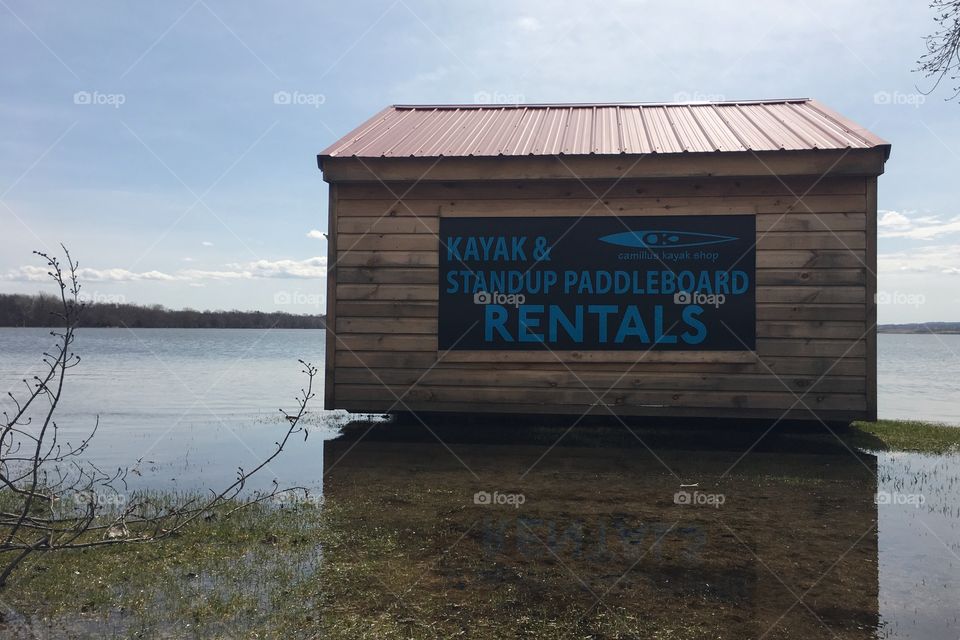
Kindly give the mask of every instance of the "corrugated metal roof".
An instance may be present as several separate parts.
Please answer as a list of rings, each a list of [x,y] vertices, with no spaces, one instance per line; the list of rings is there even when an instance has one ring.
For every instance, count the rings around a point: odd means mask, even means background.
[[[696,103],[482,105],[396,105],[388,107],[322,152],[319,157],[440,157],[681,153],[838,149],[889,148],[889,143],[811,99],[783,99],[779,100]]]

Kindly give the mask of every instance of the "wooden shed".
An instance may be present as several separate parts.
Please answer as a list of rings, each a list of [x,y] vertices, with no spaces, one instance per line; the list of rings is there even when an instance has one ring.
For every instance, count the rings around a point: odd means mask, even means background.
[[[876,418],[876,238],[877,182],[891,145],[814,100],[783,100],[681,104],[421,105],[388,107],[318,155],[318,163],[329,186],[329,245],[325,407],[364,412],[475,412],[727,417],[840,421]]]

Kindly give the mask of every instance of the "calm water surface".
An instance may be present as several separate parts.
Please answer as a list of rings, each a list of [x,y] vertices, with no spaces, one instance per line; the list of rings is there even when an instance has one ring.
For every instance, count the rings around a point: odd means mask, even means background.
[[[292,447],[270,471],[283,482],[317,482],[323,472],[322,440],[333,436],[349,418],[345,413],[322,410],[324,332],[304,330],[81,329],[74,346],[83,363],[71,371],[58,417],[62,431],[75,439],[86,433],[99,418],[100,425],[94,453],[98,462],[110,466],[130,466],[139,460],[140,481],[181,486],[206,485],[233,477],[237,464],[249,465],[282,434],[283,423],[278,408],[294,409],[294,397],[305,383],[298,357],[321,367],[314,386],[319,392],[312,405],[311,438],[304,444]],[[878,396],[880,417],[942,421],[960,426],[960,335],[884,335],[879,336]],[[10,407],[5,391],[22,389],[21,379],[44,371],[38,357],[53,344],[47,329],[0,328],[0,407]]]
[[[943,422],[960,426],[960,335],[908,334],[879,334],[878,339],[878,411],[880,418],[914,419]]]
[[[190,489],[214,486],[233,479],[237,466],[249,467],[259,461],[283,432],[286,424],[278,409],[295,410],[295,395],[308,383],[298,359],[313,363],[321,369],[314,386],[319,395],[312,402],[308,440],[290,447],[259,479],[319,486],[323,466],[322,441],[334,435],[347,418],[346,412],[325,412],[322,408],[324,337],[323,331],[291,330],[258,330],[82,329],[78,334],[73,349],[82,359],[81,365],[69,371],[62,403],[57,415],[64,439],[76,442],[99,421],[98,433],[90,453],[97,463],[108,468],[135,466],[136,472],[128,478],[133,484]],[[0,390],[4,409],[11,405],[5,391],[23,391],[21,379],[44,372],[38,356],[53,345],[49,330],[0,328]]]

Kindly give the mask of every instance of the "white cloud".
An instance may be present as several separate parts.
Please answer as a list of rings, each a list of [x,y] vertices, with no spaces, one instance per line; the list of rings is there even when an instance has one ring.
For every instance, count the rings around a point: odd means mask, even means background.
[[[881,211],[882,215],[878,220],[878,227],[882,229],[893,229],[897,230],[910,228],[911,224],[910,219],[902,213],[895,211],[888,210],[886,211]]]
[[[248,279],[252,277],[248,272],[236,270],[211,270],[188,269],[178,271],[177,274],[181,280],[219,280],[242,279]]]
[[[151,280],[156,281],[173,281],[179,279],[174,276],[158,271],[133,272],[126,269],[116,268],[104,269],[82,268],[77,270],[77,276],[81,282],[122,282]],[[26,265],[9,271],[3,276],[4,280],[36,282],[45,282],[50,280],[49,268],[30,265]]]
[[[120,268],[97,269],[91,268],[78,269],[78,276],[81,282],[135,282],[148,281],[197,283],[201,281],[220,280],[244,280],[274,278],[301,279],[326,277],[327,257],[313,257],[302,260],[258,260],[253,262],[230,264],[221,270],[182,269],[172,273],[153,271],[136,272]],[[48,268],[29,265],[10,270],[0,278],[11,281],[44,282],[49,281]]]
[[[305,235],[309,238],[316,239],[326,239],[326,234],[316,229],[312,229]]]
[[[274,261],[260,260],[242,265],[229,265],[229,266],[243,269],[244,272],[250,273],[251,277],[264,278],[317,278],[326,276],[327,257],[313,257],[301,261],[291,260],[280,260]]]
[[[883,211],[881,216],[878,220],[878,235],[882,238],[904,238],[918,240],[933,240],[945,235],[960,233],[960,216],[956,216],[948,220],[943,220],[937,216],[926,216],[912,217],[898,211]]]
[[[204,246],[208,247],[213,246],[213,243],[209,241],[202,241],[201,243],[203,247]]]
[[[951,275],[960,275],[960,244],[932,246],[878,255],[878,267],[881,275],[889,273],[937,273]]]

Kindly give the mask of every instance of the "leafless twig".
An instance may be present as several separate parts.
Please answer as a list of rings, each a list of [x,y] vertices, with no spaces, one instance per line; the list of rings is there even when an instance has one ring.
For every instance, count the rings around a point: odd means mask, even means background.
[[[302,487],[280,490],[275,481],[271,490],[240,498],[250,478],[279,456],[295,434],[309,434],[300,423],[313,396],[317,368],[300,359],[308,383],[297,398],[298,408],[293,412],[282,411],[287,429],[271,451],[252,469],[239,468],[236,479],[225,488],[170,504],[159,501],[144,492],[133,493],[128,499],[115,488],[119,485],[126,487],[126,469],[106,472],[83,458],[99,426],[98,418],[88,435],[77,445],[59,441],[55,413],[62,396],[67,372],[81,362],[71,349],[84,306],[79,297],[78,265],[64,246],[65,268],[56,256],[34,252],[46,261],[50,276],[60,289],[60,310],[55,314],[64,329],[50,332],[57,342],[51,353],[43,353],[44,373],[23,382],[27,391],[19,396],[9,392],[13,410],[4,412],[0,430],[0,588],[5,587],[13,571],[32,553],[127,544],[143,544],[161,540],[179,532],[213,509],[230,505],[227,515],[290,491],[304,491]]]
[[[933,86],[925,94],[932,93],[945,78],[956,84],[953,94],[946,100],[954,100],[960,93],[960,85],[956,83],[960,74],[960,0],[932,0],[930,6],[936,13],[935,17],[936,31],[932,34],[925,37],[926,53],[918,59],[917,71],[934,80]]]

